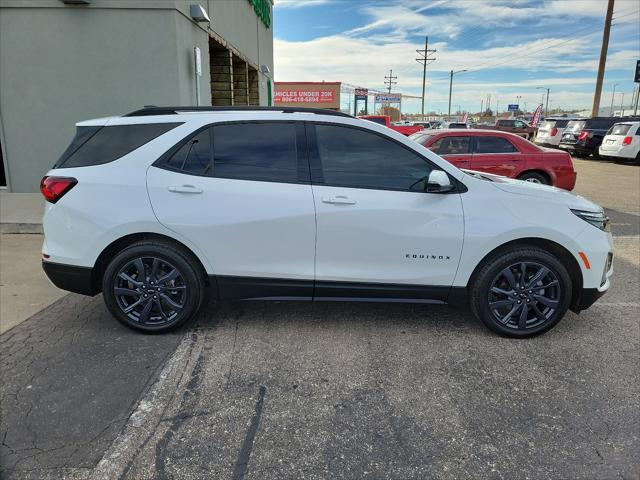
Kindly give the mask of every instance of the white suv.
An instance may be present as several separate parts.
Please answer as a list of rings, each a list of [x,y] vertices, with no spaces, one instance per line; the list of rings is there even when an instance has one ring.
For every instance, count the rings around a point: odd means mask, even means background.
[[[523,338],[544,332],[556,324],[570,307],[574,312],[587,308],[609,288],[614,248],[602,207],[560,189],[480,173],[460,170],[427,149],[388,128],[336,112],[309,109],[214,107],[151,107],[124,116],[80,122],[74,140],[42,182],[41,189],[47,201],[44,220],[43,268],[58,287],[91,296],[101,292],[109,309],[124,325],[145,331],[163,331],[175,328],[194,316],[208,292],[217,299],[277,299],[387,301],[469,304],[474,314],[496,333]]]
[[[633,160],[640,161],[640,122],[615,123],[606,133],[599,148],[599,152],[600,156],[613,158],[617,160]]]

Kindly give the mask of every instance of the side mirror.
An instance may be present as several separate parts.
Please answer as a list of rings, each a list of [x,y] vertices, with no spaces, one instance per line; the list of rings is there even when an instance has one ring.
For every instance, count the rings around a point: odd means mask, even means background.
[[[431,193],[445,193],[450,191],[454,189],[454,187],[451,183],[448,175],[444,171],[440,170],[432,170],[428,177],[426,188],[426,192]]]

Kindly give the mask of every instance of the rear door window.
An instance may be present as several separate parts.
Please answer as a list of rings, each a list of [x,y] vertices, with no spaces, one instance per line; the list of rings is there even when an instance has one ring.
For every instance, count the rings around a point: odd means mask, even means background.
[[[197,175],[210,175],[212,166],[211,159],[211,128],[206,128],[192,137],[185,143],[172,155],[168,159],[165,164],[169,168],[186,173]]]
[[[451,136],[449,137],[443,137],[437,140],[427,148],[430,149],[439,155],[458,155],[470,153],[470,136]]]
[[[181,124],[182,123],[154,123],[152,124],[140,124],[118,125],[99,127],[79,127],[76,136],[71,144],[56,163],[54,168],[65,168],[91,166],[109,163],[122,157]]]
[[[289,122],[248,122],[246,123],[223,124],[213,126],[213,176],[220,178],[290,183],[296,183],[303,180],[305,168],[301,169],[300,176],[298,170],[298,143],[297,128],[301,129],[301,135],[304,139],[304,126]],[[308,165],[304,165],[306,168],[306,176],[308,179]]]
[[[513,153],[518,151],[514,145],[508,140],[502,137],[488,136],[478,136],[476,139],[475,153],[481,154],[500,153]]]
[[[558,128],[565,128],[569,122],[568,120],[556,120],[554,126]]]

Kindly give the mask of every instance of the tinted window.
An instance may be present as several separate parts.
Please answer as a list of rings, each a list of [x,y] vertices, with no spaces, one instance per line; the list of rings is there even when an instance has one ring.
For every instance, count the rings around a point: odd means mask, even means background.
[[[104,164],[118,159],[181,124],[179,123],[156,123],[154,124],[140,124],[107,126],[100,128],[90,127],[86,129],[79,129],[72,143],[57,163],[55,167],[77,167]]]
[[[476,139],[476,144],[475,153],[506,153],[517,152],[517,150],[510,141],[504,138],[491,136],[478,136]]]
[[[469,153],[470,137],[466,136],[453,136],[449,137],[444,137],[437,140],[428,148],[440,155],[456,155]]]
[[[610,128],[617,121],[614,119],[608,119],[593,119],[587,120],[585,128],[587,129],[602,130],[606,130]]]
[[[631,127],[631,125],[629,124],[617,124],[612,127],[611,127],[607,133],[609,135],[626,135]]]
[[[514,121],[516,129],[517,128],[525,128],[526,126],[526,124],[520,121]]]
[[[404,147],[379,135],[354,128],[326,125],[316,125],[316,132],[318,152],[325,184],[331,185],[377,189],[424,190],[424,183],[420,181],[426,178],[430,171],[430,165],[426,160]]]
[[[213,127],[213,151],[214,163],[213,176],[222,178],[295,183],[298,179],[296,135],[296,127],[294,123],[243,123],[237,124],[217,125]]]
[[[498,123],[499,126],[506,127],[514,127],[515,122],[511,120],[499,120]]]
[[[555,126],[558,128],[562,128],[566,127],[569,122],[568,120],[556,120],[555,122]]]
[[[193,174],[202,175],[209,175],[211,171],[211,140],[210,133],[211,129],[205,129],[190,139],[184,144],[166,161],[166,165],[174,169]]]

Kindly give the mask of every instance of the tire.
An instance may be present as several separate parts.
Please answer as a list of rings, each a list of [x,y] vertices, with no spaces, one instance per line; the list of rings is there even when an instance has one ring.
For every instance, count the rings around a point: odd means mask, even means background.
[[[472,313],[492,331],[504,336],[515,338],[527,338],[541,334],[549,330],[561,320],[569,307],[572,295],[572,283],[568,271],[558,258],[543,250],[533,246],[521,246],[495,255],[487,259],[474,276],[470,285],[470,300]],[[522,264],[525,264],[525,282],[534,281],[532,288],[522,288],[519,282],[522,277]],[[534,278],[538,273],[542,276],[538,280]],[[508,276],[507,271],[511,271],[511,277]],[[525,307],[527,312],[523,314]]]
[[[582,152],[580,152],[574,151],[573,155],[578,158],[580,159],[584,159],[588,158],[589,154]]]
[[[535,172],[525,172],[518,177],[519,180],[527,181],[532,183],[536,183],[540,184],[549,185],[550,183],[547,177],[541,173]]]
[[[188,253],[168,243],[150,240],[134,243],[117,254],[108,265],[103,276],[103,298],[112,315],[122,324],[133,329],[150,333],[168,332],[176,329],[194,317],[204,300],[205,283],[198,264]],[[142,267],[145,278],[141,278],[140,271]]]

